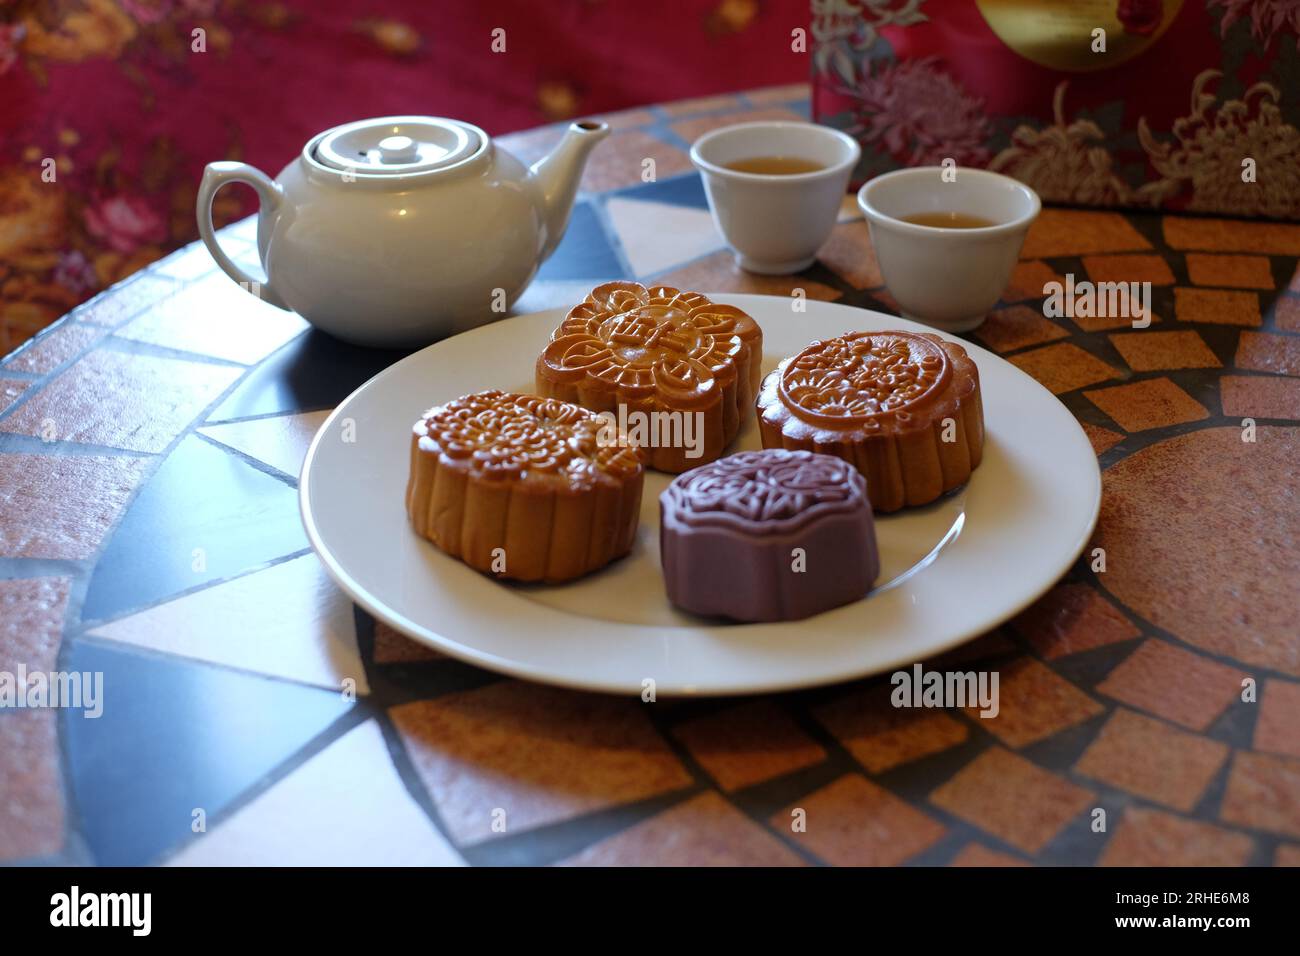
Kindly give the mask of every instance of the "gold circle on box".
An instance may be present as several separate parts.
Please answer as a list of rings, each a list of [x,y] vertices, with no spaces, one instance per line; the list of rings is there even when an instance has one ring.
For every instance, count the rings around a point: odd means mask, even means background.
[[[1141,35],[1127,32],[1117,16],[1118,0],[976,0],[976,5],[994,33],[1015,52],[1038,65],[1067,72],[1090,72],[1114,67],[1139,55],[1159,39],[1180,12],[1183,0],[1164,0],[1160,24],[1149,35]],[[1093,31],[1098,28],[1105,29],[1106,53],[1093,52]]]

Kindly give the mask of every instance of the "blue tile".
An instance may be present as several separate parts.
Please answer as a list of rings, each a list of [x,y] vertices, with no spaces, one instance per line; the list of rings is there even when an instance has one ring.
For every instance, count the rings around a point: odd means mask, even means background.
[[[91,578],[82,611],[82,621],[103,620],[209,582],[229,577],[308,546],[299,515],[295,488],[246,464],[242,459],[191,435],[180,443],[136,498],[102,555]],[[195,549],[203,549],[202,567],[196,571]]]
[[[640,201],[649,201],[701,209],[708,209],[708,204],[701,177],[695,172],[651,183],[637,185],[613,194]]]
[[[62,727],[81,834],[98,864],[143,866],[190,836],[194,809],[204,810],[210,830],[219,811],[317,736],[353,706],[336,693],[195,663],[79,641],[66,650],[61,666],[70,671],[103,673],[103,713],[90,720],[77,711],[65,712]]]
[[[538,278],[548,280],[600,279],[614,279],[628,277],[604,231],[595,210],[586,202],[575,206],[564,237],[553,255],[539,270]]]
[[[376,374],[411,353],[407,351],[364,348],[346,343],[313,329],[286,345],[251,372],[208,419],[214,421],[268,414],[308,411],[332,408]]]

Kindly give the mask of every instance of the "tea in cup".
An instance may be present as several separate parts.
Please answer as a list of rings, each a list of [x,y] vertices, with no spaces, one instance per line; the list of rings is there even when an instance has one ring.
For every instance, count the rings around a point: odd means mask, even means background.
[[[860,147],[852,137],[824,126],[798,122],[752,122],[721,128],[699,138],[690,151],[691,160],[700,171],[714,220],[744,270],[761,274],[790,274],[810,266],[833,229],[852,172],[860,156]]]
[[[1009,283],[1029,226],[1040,212],[1041,201],[1033,189],[1011,178],[982,170],[932,166],[898,170],[875,177],[860,188],[857,199],[866,219],[884,283],[906,317],[951,332],[967,331],[980,325]]]

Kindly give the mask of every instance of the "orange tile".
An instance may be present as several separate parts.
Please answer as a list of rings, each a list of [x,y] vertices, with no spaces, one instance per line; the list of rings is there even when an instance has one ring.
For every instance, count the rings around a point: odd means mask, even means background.
[[[830,238],[818,253],[818,259],[847,283],[859,290],[877,288],[884,284],[880,269],[869,235],[868,227],[864,221],[839,223],[834,228]]]
[[[995,717],[982,717],[978,706],[965,708],[966,715],[984,729],[998,737],[1004,744],[1017,749],[1044,739],[1101,714],[1104,707],[1039,661],[1023,657],[1000,668],[999,689],[999,710]]]
[[[761,105],[781,104],[808,100],[811,94],[810,83],[797,83],[788,85],[763,88],[746,92],[745,97],[750,103]]]
[[[1248,327],[1262,325],[1258,294],[1254,292],[1229,291],[1183,287],[1175,287],[1175,313],[1178,321],[1243,326]]]
[[[928,815],[879,786],[856,774],[849,774],[806,796],[769,818],[770,826],[786,831],[791,839],[830,864],[844,866],[893,866],[901,864],[932,846],[944,835],[945,827]],[[796,808],[806,813],[806,832],[794,832],[790,828]]]
[[[877,683],[814,708],[813,716],[827,728],[858,762],[872,773],[880,773],[901,765],[948,749],[965,741],[969,732],[962,723],[941,710],[892,707],[890,699],[893,688],[889,683]]]
[[[1009,361],[1037,380],[1052,392],[1058,395],[1119,376],[1116,369],[1072,343],[1059,343],[1012,356]]]
[[[141,355],[133,355],[102,348],[89,353],[66,369],[0,424],[0,431],[48,438],[48,428],[56,439],[147,452],[160,452],[242,373],[240,368]]]
[[[1028,862],[1010,855],[992,850],[978,843],[971,843],[966,846],[950,861],[949,865],[955,867],[987,867],[1030,866]]]
[[[769,700],[761,700],[686,721],[673,729],[673,734],[723,790],[729,792],[753,785],[820,762],[827,757],[824,749],[803,732],[785,710]]]
[[[51,456],[0,452],[0,557],[84,560],[94,555],[117,520],[141,479],[147,463],[142,459],[77,456]]]
[[[1096,688],[1097,692],[1194,730],[1203,731],[1240,695],[1242,675],[1239,671],[1159,639],[1147,640],[1132,654],[1114,669]]]
[[[760,108],[698,117],[681,120],[672,124],[671,129],[687,143],[692,143],[703,134],[712,130],[742,122],[773,121],[807,122],[805,117],[788,109],[774,108]]]
[[[1268,333],[1242,332],[1240,337],[1234,362],[1237,367],[1278,374],[1300,376],[1300,337],[1280,335]]]
[[[1124,439],[1123,435],[1108,429],[1085,422],[1080,423],[1093,447],[1095,453],[1099,456]]]
[[[373,659],[378,664],[410,663],[445,659],[446,655],[434,649],[407,637],[396,631],[383,622],[376,620],[374,626]]]
[[[1141,632],[1091,585],[1080,583],[1062,583],[1013,620],[1013,625],[1031,644],[1037,653],[1049,660],[1140,637]]]
[[[1300,677],[1300,631],[1295,626],[1295,593],[1289,582],[1300,580],[1300,510],[1278,490],[1294,487],[1295,463],[1300,460],[1300,429],[1259,425],[1253,443],[1244,442],[1240,425],[1198,429],[1153,443],[1110,466],[1103,475],[1104,493],[1097,527],[1091,546],[1105,549],[1108,571],[1097,576],[1098,583],[1141,618],[1208,653]],[[1173,662],[1167,679],[1177,679],[1179,661]]]
[[[640,127],[656,123],[656,115],[647,109],[629,109],[616,112],[596,115],[592,119],[606,123],[614,130],[622,130]]]
[[[1162,377],[1155,379],[1083,392],[1086,397],[1127,431],[1134,432],[1209,418],[1209,412],[1199,403],[1168,378]]]
[[[730,95],[713,96],[693,98],[663,104],[660,108],[667,116],[677,118],[685,116],[692,116],[700,113],[741,108],[742,104],[736,96]]]
[[[1300,867],[1300,845],[1292,844],[1279,844],[1276,850],[1274,858],[1274,866],[1296,867]]]
[[[1206,823],[1190,820],[1161,811],[1130,806],[1125,809],[1115,832],[1098,861],[1100,866],[1175,867],[1244,866],[1253,850],[1253,842],[1248,836]]]
[[[1076,763],[1075,770],[1088,777],[1184,812],[1191,812],[1228,756],[1228,747],[1221,742],[1174,728],[1158,720],[1119,707]]]
[[[1284,377],[1258,376],[1223,376],[1219,381],[1222,407],[1225,415],[1236,417],[1300,419],[1300,379]]]
[[[990,661],[994,658],[1008,657],[1019,653],[1019,649],[1000,628],[930,658],[924,662],[927,669],[941,670],[958,669],[966,669],[964,665],[978,661]]]
[[[1167,216],[1162,220],[1166,243],[1176,249],[1287,255],[1300,255],[1300,225],[1254,221],[1174,216]]]
[[[57,712],[53,710],[16,710],[0,715],[0,753],[4,758],[4,772],[0,774],[0,862],[56,854],[63,847],[64,811],[57,727]]]
[[[1193,284],[1233,288],[1270,290],[1274,288],[1270,260],[1263,256],[1227,255],[1216,255],[1189,253],[1186,257],[1189,276]]]
[[[596,844],[561,862],[565,866],[802,866],[804,861],[793,851],[715,792],[710,791],[689,799]]]
[[[646,169],[645,160],[653,160],[654,179],[661,180],[689,171],[692,167],[688,155],[677,147],[667,143],[644,131],[630,130],[614,133],[592,152],[581,182],[581,188],[591,192],[602,192],[643,183]]]
[[[1166,260],[1158,255],[1095,255],[1083,257],[1083,264],[1089,279],[1095,283],[1108,282],[1149,282],[1154,286],[1172,285],[1176,281]]]
[[[1137,372],[1160,370],[1195,368],[1219,368],[1222,364],[1196,331],[1162,331],[1144,330],[1120,334],[1112,334],[1108,337],[1130,367]]]
[[[1018,262],[1006,290],[1001,294],[1001,301],[1011,303],[1041,298],[1047,295],[1043,288],[1048,284],[1054,282],[1064,283],[1065,279],[1046,263],[1039,260]]]
[[[1225,822],[1295,838],[1300,836],[1300,760],[1277,755],[1237,752],[1234,756],[1220,810],[1220,817]]]
[[[693,779],[654,728],[641,702],[514,681],[504,681],[485,687],[394,707],[390,713],[415,767],[455,842],[464,845],[504,835],[493,829],[495,810],[504,811],[505,833],[513,834],[691,786]]]
[[[1272,323],[1275,328],[1287,331],[1300,332],[1300,296],[1288,295],[1282,295],[1277,297],[1273,304],[1272,311]]]
[[[1030,854],[1037,853],[1095,801],[1095,794],[1007,750],[996,746],[981,754],[930,795],[931,802],[948,812]]]
[[[1069,333],[1058,325],[1042,316],[1039,310],[1021,305],[1016,305],[995,310],[987,316],[984,322],[973,334],[988,347],[1000,353],[1067,337]]]
[[[24,348],[4,361],[4,367],[9,370],[40,374],[44,374],[74,358],[105,335],[106,331],[93,325],[65,322],[34,339]]]
[[[38,578],[0,580],[0,672],[15,673],[19,663],[30,672],[48,672],[55,669],[62,636],[70,579],[65,577],[44,577]]]
[[[1021,258],[1032,259],[1151,249],[1150,243],[1119,213],[1051,208],[1044,208],[1038,218],[1030,228],[1021,252]]]
[[[1252,747],[1258,750],[1300,757],[1300,683],[1273,678],[1269,678],[1264,681],[1259,705],[1260,709],[1255,728]]]
[[[655,283],[694,291],[751,293],[790,296],[793,290],[802,289],[807,299],[830,301],[842,297],[838,290],[800,275],[782,276],[762,276],[744,271],[736,265],[733,254],[728,250],[722,250],[672,272],[656,277]],[[799,317],[792,310],[792,320]]]

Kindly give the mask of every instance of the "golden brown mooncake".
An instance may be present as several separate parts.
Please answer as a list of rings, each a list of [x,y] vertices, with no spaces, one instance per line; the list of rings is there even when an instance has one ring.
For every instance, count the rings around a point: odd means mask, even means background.
[[[575,405],[551,399],[491,390],[468,395],[429,410],[413,427],[406,506],[414,530],[440,548],[482,572],[523,581],[564,582],[595,570],[630,551],[638,521],[644,470],[637,448],[605,440],[603,418]]]
[[[700,294],[664,286],[648,287],[620,280],[599,286],[567,314],[536,363],[536,390],[541,395],[572,402],[599,413],[613,413],[619,421],[664,422],[653,430],[661,440],[639,441],[648,464],[656,470],[677,473],[716,459],[735,438],[749,413],[761,378],[762,332],[755,320],[737,307],[715,303]],[[693,447],[678,438],[689,433]]]
[[[961,346],[929,333],[887,331],[847,333],[839,337],[815,342],[783,362],[764,379],[756,404],[763,447],[807,450],[834,455],[854,464],[867,480],[868,495],[875,511],[886,512],[924,504],[965,483],[981,461],[984,437],[982,405],[977,367]]]

